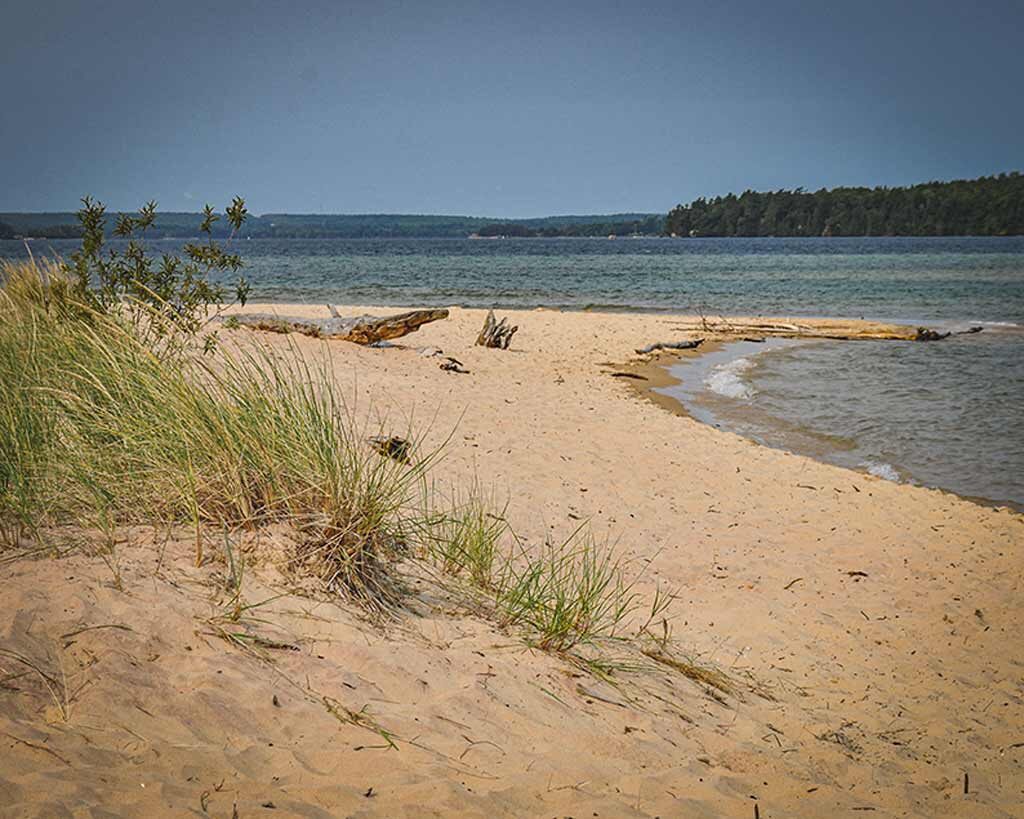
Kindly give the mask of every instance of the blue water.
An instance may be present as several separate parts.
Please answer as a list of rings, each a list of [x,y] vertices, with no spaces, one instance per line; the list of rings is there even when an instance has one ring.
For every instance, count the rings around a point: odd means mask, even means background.
[[[919,483],[994,501],[1024,505],[1024,237],[964,238],[364,240],[246,240],[234,245],[244,258],[253,300],[438,306],[559,307],[572,309],[657,310],[715,315],[764,315],[860,317],[956,329],[983,323],[984,332],[928,344],[892,342],[807,342],[734,346],[677,369],[683,384],[674,394],[700,418],[760,441],[896,480]],[[77,242],[36,240],[31,245],[34,255],[70,255]],[[0,257],[24,257],[23,243],[0,241]],[[150,243],[156,254],[177,250],[182,242],[167,240]]]
[[[236,242],[257,300],[471,306],[647,309],[730,314],[783,314],[923,320],[1000,320],[1024,323],[1024,237],[944,238],[898,238],[720,239],[613,239],[404,240],[268,239]],[[38,240],[31,244],[36,255],[55,253],[66,256],[77,246],[74,241]],[[0,256],[24,256],[25,250],[20,242],[0,242]],[[151,242],[155,253],[175,250],[182,243],[168,240]]]
[[[882,341],[849,342],[770,340],[763,344],[738,342],[690,362],[680,362],[670,369],[682,383],[663,391],[683,402],[696,418],[739,433],[767,445],[793,451],[888,479],[950,490],[962,495],[1024,508],[1024,328],[989,324],[982,332],[929,343]]]

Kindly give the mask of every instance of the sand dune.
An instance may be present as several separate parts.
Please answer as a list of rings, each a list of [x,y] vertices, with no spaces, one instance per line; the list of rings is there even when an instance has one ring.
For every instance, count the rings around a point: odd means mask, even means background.
[[[343,602],[286,594],[260,610],[269,633],[299,650],[269,649],[273,664],[226,644],[209,625],[219,565],[191,568],[184,534],[163,545],[151,530],[134,531],[122,547],[125,592],[114,590],[104,563],[89,557],[0,554],[0,645],[66,682],[68,704],[21,660],[0,660],[0,814],[24,816],[651,816],[762,816],[1024,816],[1024,664],[1021,565],[1024,518],[1011,510],[986,508],[940,491],[896,484],[759,446],[638,398],[634,385],[608,375],[635,359],[635,348],[679,336],[682,316],[512,311],[520,330],[508,352],[471,346],[485,313],[454,308],[450,316],[385,349],[225,330],[225,344],[262,343],[327,360],[360,413],[392,432],[418,431],[427,447],[451,439],[436,475],[444,482],[493,482],[518,533],[532,542],[565,535],[584,519],[630,557],[647,593],[660,581],[677,589],[675,634],[682,644],[742,682],[736,695],[719,696],[690,681],[653,679],[629,701],[617,690],[451,606],[424,580],[403,618],[385,628],[364,622]],[[286,585],[254,542],[250,599],[274,596]],[[420,347],[438,348],[462,361],[470,374],[444,372]],[[255,310],[327,316],[326,308],[257,304]]]

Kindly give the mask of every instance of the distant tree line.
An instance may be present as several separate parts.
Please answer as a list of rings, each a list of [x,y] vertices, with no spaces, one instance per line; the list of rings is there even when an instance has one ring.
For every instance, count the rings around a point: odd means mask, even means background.
[[[1024,235],[1024,177],[1017,171],[971,180],[932,182],[906,187],[844,187],[808,192],[801,188],[768,192],[750,191],[678,205],[665,216],[646,213],[628,213],[497,220],[480,217],[433,215],[369,214],[360,215],[268,214],[250,217],[237,235],[244,238],[463,238],[469,235],[523,237],[662,235],[723,237],[752,236]],[[80,238],[83,232],[73,212],[61,213],[0,213],[0,237]],[[199,236],[204,219],[201,213],[162,212],[147,234],[153,238],[189,238]],[[225,238],[230,231],[220,222],[211,228],[213,238]]]
[[[342,215],[319,214],[266,214],[249,217],[237,235],[245,238],[462,238],[484,230],[499,221],[482,217],[387,214]],[[561,216],[526,219],[502,220],[501,225],[515,225],[492,235],[600,235],[637,232],[660,234],[664,226],[664,217],[656,214],[623,213],[608,215]],[[15,236],[43,238],[80,238],[83,233],[74,213],[0,213],[0,221],[9,227]],[[147,234],[147,238],[191,238],[200,234],[204,218],[201,213],[160,212]],[[229,232],[223,224],[215,223],[210,230],[214,238],[225,238]],[[111,212],[111,219],[124,215]]]
[[[679,205],[668,213],[665,228],[667,233],[682,236],[895,236],[1024,235],[1024,177],[1018,171],[978,179],[927,183],[906,187],[851,188],[844,187],[807,192],[802,189],[761,192],[747,191],[738,196],[731,194],[709,200],[700,198],[687,205]]]
[[[635,235],[656,236],[664,233],[665,223],[664,217],[651,215],[643,218],[626,221],[578,223],[536,226],[522,222],[511,222],[491,223],[483,226],[476,233],[482,237],[525,237],[529,238],[546,237],[595,237],[613,235],[620,236]]]

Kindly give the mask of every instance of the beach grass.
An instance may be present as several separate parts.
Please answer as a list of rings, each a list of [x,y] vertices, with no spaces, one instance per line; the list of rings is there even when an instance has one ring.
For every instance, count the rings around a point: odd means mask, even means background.
[[[202,562],[207,532],[285,522],[302,535],[294,563],[370,608],[378,610],[396,601],[399,592],[388,566],[402,539],[402,518],[412,489],[430,457],[411,467],[381,457],[367,448],[330,375],[296,355],[277,357],[261,348],[209,358],[197,355],[162,355],[115,315],[95,311],[58,285],[44,299],[39,268],[31,264],[4,264],[0,308],[0,518],[8,541],[53,525],[75,524],[107,531],[118,526],[145,523],[188,524],[195,530],[197,562]],[[49,282],[60,282],[60,270],[49,269]]]
[[[197,566],[214,556],[227,564],[235,587],[216,624],[236,623],[249,614],[240,594],[242,559],[231,547],[231,532],[286,523],[295,545],[282,565],[300,579],[316,578],[325,589],[343,594],[374,615],[392,614],[404,595],[398,564],[416,553],[461,585],[466,601],[538,649],[562,654],[627,641],[626,626],[652,622],[666,610],[672,596],[656,593],[644,619],[645,599],[619,554],[582,525],[564,539],[531,546],[515,535],[502,505],[479,485],[445,499],[427,477],[439,454],[414,441],[412,463],[374,451],[326,365],[317,365],[294,349],[276,352],[262,345],[242,345],[207,356],[174,341],[154,343],[134,314],[128,322],[116,311],[102,313],[78,298],[58,267],[28,263],[0,265],[0,533],[9,544],[37,539],[50,527],[74,525],[98,534],[106,546],[98,550],[121,587],[116,532],[135,525],[187,526],[193,533]]]
[[[621,559],[608,544],[600,544],[586,527],[579,527],[564,541],[544,544],[538,549],[529,549],[522,545],[501,563],[495,582],[495,601],[500,620],[506,625],[526,628],[534,637],[533,642],[541,649],[566,652],[580,644],[592,644],[599,640],[615,638],[642,606],[642,598],[635,589],[635,580],[628,578]]]
[[[422,489],[420,528],[417,535],[429,559],[446,575],[465,580],[469,586],[486,593],[493,591],[496,567],[502,556],[503,544],[509,539],[511,529],[506,517],[507,505],[499,504],[492,493],[488,493],[476,482],[466,491],[453,490],[446,506],[439,506],[436,500],[444,495],[436,487],[425,482]]]
[[[447,511],[427,511],[422,518],[429,523],[420,535],[432,560],[443,573],[462,581],[485,599],[492,614],[502,626],[520,630],[531,644],[548,651],[567,652],[582,644],[590,645],[619,637],[627,623],[633,622],[646,604],[622,561],[610,544],[598,542],[585,524],[576,528],[566,539],[533,547],[518,538],[506,516],[507,506],[500,505],[477,484],[466,493],[454,493]],[[664,611],[670,599],[656,593],[649,620]]]

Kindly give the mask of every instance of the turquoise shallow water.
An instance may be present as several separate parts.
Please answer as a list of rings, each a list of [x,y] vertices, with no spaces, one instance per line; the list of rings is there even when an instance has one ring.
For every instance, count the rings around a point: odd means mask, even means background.
[[[421,240],[255,240],[238,242],[255,300],[390,304],[666,310],[710,314],[862,317],[953,328],[984,324],[984,332],[932,344],[888,342],[770,344],[733,348],[680,372],[685,384],[677,395],[699,417],[761,441],[897,480],[916,482],[986,499],[1024,503],[1024,237],[992,238]],[[34,241],[35,255],[70,254],[74,241]],[[0,242],[0,256],[19,257],[27,253],[20,242]],[[166,240],[151,243],[156,253],[174,250],[181,242]]]

